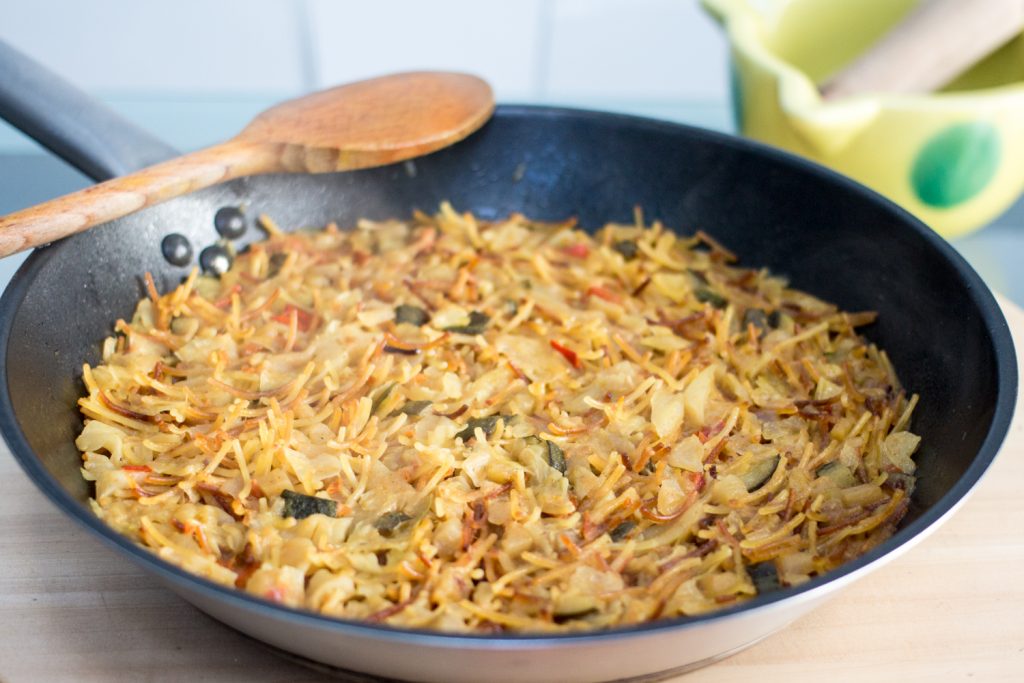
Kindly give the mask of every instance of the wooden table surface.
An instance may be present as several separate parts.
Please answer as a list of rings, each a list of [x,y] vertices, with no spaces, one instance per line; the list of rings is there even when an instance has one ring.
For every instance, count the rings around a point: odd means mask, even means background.
[[[859,582],[783,631],[732,657],[679,679],[691,683],[745,680],[758,683],[844,681],[1024,681],[1024,404],[1018,399],[1018,411],[1008,439],[993,466],[967,502],[939,531],[886,567]],[[0,683],[34,683],[38,681],[112,682],[235,681],[258,683],[330,680],[283,659],[199,612],[78,528],[43,498],[0,444]],[[1024,311],[1003,301],[1019,350],[1024,346]],[[481,672],[481,680],[496,680],[491,672]]]

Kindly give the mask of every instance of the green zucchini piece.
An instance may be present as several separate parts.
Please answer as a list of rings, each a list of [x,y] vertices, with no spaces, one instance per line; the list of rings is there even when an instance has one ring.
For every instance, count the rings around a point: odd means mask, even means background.
[[[750,324],[762,331],[768,329],[769,325],[768,320],[768,316],[764,310],[757,308],[749,308],[744,313],[742,321],[743,327],[745,330]]]
[[[391,382],[378,391],[376,395],[372,398],[370,415],[374,415],[380,407],[389,396],[391,394],[397,383]]]
[[[726,308],[728,304],[728,300],[721,295],[706,287],[700,287],[694,290],[694,294],[698,301],[711,304],[714,308],[722,309]]]
[[[314,514],[322,514],[329,517],[337,517],[337,501],[303,494],[289,490],[284,490],[281,495],[285,502],[283,515],[297,519],[303,519]]]
[[[476,311],[472,311],[469,316],[469,322],[465,325],[443,328],[447,331],[461,334],[474,335],[481,334],[486,328],[490,321],[490,317],[482,312]]]
[[[566,462],[563,450],[556,444],[551,441],[547,441],[547,457],[549,465],[564,475],[567,469]]]
[[[471,418],[468,422],[465,428],[456,434],[456,438],[461,438],[465,443],[475,437],[475,430],[478,428],[482,429],[485,435],[490,436],[496,427],[498,420],[504,416],[496,414],[480,418]],[[505,418],[507,422],[509,418]]]
[[[611,530],[609,534],[613,541],[618,542],[624,539],[636,526],[636,521],[628,520],[621,523]]]
[[[274,277],[279,273],[281,268],[289,256],[286,252],[278,252],[270,255],[268,263],[268,273],[267,277],[270,278]]]
[[[748,573],[759,595],[769,592],[777,590],[781,587],[778,571],[773,561],[766,561],[753,564],[748,567]]]
[[[400,348],[389,345],[385,345],[383,348],[384,352],[398,354],[402,355],[411,356],[417,355],[419,351],[415,349],[410,349]]]
[[[857,484],[857,480],[853,473],[848,467],[837,461],[832,461],[818,468],[815,472],[816,477],[827,477],[833,480],[839,488],[847,488]]]
[[[430,316],[427,311],[419,307],[407,304],[401,304],[395,308],[395,324],[410,324],[416,326],[421,326],[429,322]]]
[[[625,260],[629,261],[635,259],[638,253],[638,248],[637,243],[633,240],[621,240],[613,243],[612,248],[623,256]]]
[[[753,492],[760,488],[769,480],[776,470],[781,459],[780,455],[775,455],[763,459],[757,462],[746,472],[739,477],[746,486],[748,492]]]
[[[432,404],[432,402],[428,400],[416,400],[414,401],[408,401],[396,412],[411,416],[419,415],[424,410]]]
[[[585,609],[581,609],[578,611],[570,613],[555,613],[553,616],[554,623],[559,624],[564,624],[570,621],[582,619],[597,613],[599,610],[595,607]]]
[[[374,522],[374,526],[382,537],[391,537],[394,531],[402,524],[413,518],[402,512],[389,512],[382,515]]]

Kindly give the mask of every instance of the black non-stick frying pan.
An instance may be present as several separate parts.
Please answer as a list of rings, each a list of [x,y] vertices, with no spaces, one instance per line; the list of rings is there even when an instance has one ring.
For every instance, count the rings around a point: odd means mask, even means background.
[[[1008,429],[1017,391],[1017,371],[1009,330],[991,294],[973,270],[942,240],[906,212],[856,183],[792,156],[739,139],[679,125],[617,115],[550,108],[505,106],[478,132],[458,145],[405,164],[343,174],[248,176],[157,205],[33,252],[0,299],[0,426],[12,452],[38,487],[72,518],[200,608],[236,628],[285,650],[332,666],[402,680],[461,680],[586,681],[661,676],[721,657],[784,626],[837,589],[913,545],[959,505],[993,459]],[[76,406],[82,362],[97,363],[100,342],[143,295],[142,274],[151,272],[162,290],[178,284],[192,265],[171,265],[161,253],[161,239],[171,232],[184,234],[198,250],[217,241],[213,218],[220,207],[246,205],[250,217],[264,212],[288,228],[407,216],[415,209],[434,210],[443,199],[488,219],[519,212],[542,220],[576,216],[587,229],[631,218],[634,206],[684,232],[703,229],[736,251],[744,265],[765,266],[790,278],[792,284],[850,310],[878,310],[880,318],[865,333],[888,351],[907,389],[922,395],[912,428],[923,437],[913,506],[900,532],[868,554],[798,588],[787,588],[715,614],[598,633],[550,636],[458,636],[354,623],[284,608],[188,574],[111,531],[90,512],[75,439],[82,425]],[[0,113],[94,178],[101,179],[165,157],[173,152],[5,49],[0,52]],[[250,227],[238,246],[260,238]]]

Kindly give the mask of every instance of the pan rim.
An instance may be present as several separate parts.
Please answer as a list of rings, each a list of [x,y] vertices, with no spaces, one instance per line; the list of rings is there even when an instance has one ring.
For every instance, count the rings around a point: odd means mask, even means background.
[[[1008,432],[1017,399],[1018,366],[1009,327],[990,289],[956,250],[913,215],[881,195],[848,178],[796,155],[750,140],[692,126],[631,115],[562,107],[526,105],[501,105],[496,108],[494,119],[565,118],[605,125],[616,124],[668,135],[685,135],[702,142],[736,149],[837,185],[856,199],[881,207],[920,238],[958,273],[988,335],[995,364],[996,384],[995,406],[989,427],[975,458],[954,485],[934,504],[876,548],[834,570],[799,586],[782,589],[725,609],[702,615],[660,620],[623,628],[557,634],[468,634],[403,628],[338,618],[286,607],[194,575],[160,558],[117,533],[66,492],[38,458],[18,424],[8,383],[8,350],[16,316],[34,278],[60,248],[60,244],[36,249],[23,263],[0,298],[0,430],[15,459],[36,487],[57,507],[109,547],[117,549],[163,581],[235,607],[299,625],[329,630],[339,635],[380,639],[403,645],[490,650],[566,647],[678,632],[747,615],[788,603],[813,600],[873,570],[924,538],[962,504],[994,460]]]

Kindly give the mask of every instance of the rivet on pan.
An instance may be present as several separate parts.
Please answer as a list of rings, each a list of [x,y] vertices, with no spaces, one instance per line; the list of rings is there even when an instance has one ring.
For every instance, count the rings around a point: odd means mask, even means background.
[[[164,237],[161,243],[161,247],[162,253],[166,261],[172,265],[182,267],[187,265],[191,262],[193,254],[193,250],[189,241],[184,235],[177,233],[170,233]]]
[[[236,207],[223,207],[216,212],[214,219],[215,228],[220,235],[228,239],[235,239],[241,237],[245,232],[247,228],[245,217],[241,210]]]
[[[204,272],[218,276],[222,275],[230,269],[232,262],[232,258],[227,249],[220,245],[212,245],[202,250],[199,257],[200,265]]]

